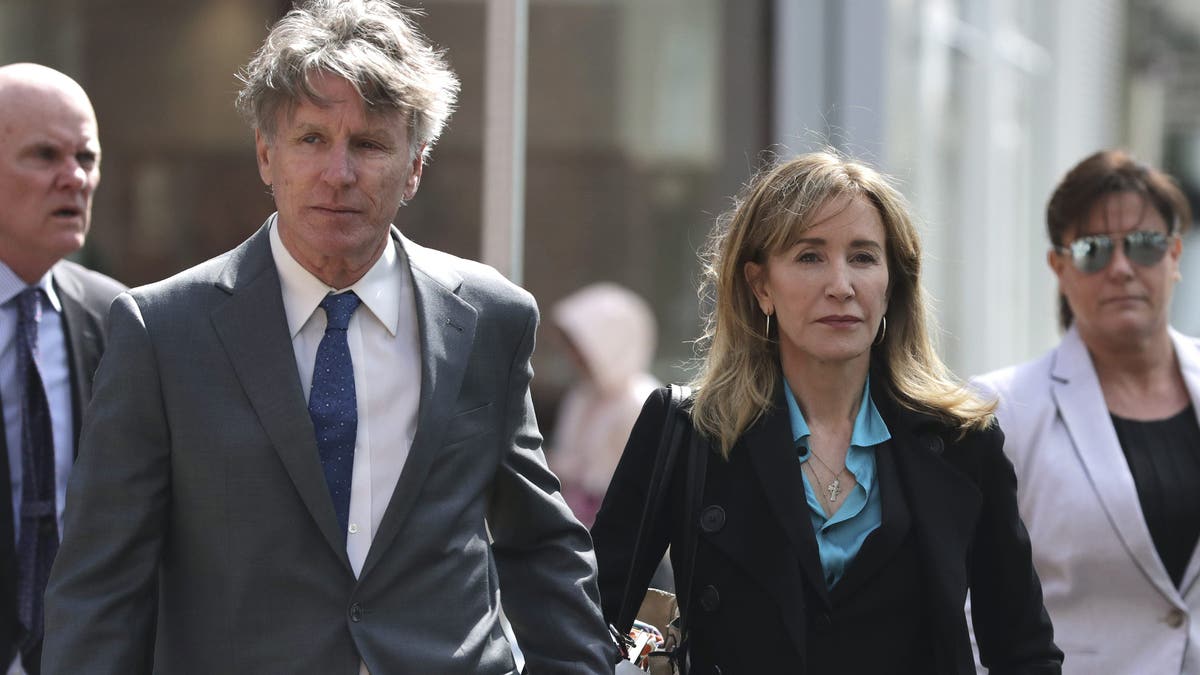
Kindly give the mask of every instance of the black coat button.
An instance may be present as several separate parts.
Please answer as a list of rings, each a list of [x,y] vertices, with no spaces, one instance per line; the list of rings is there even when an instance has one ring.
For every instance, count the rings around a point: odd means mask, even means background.
[[[713,675],[722,675],[723,671],[722,670],[719,666],[713,666],[713,667],[712,671]]]
[[[832,621],[831,617],[827,614],[823,613],[814,618],[814,627],[819,631],[823,631],[827,630],[831,627]]]
[[[726,516],[722,507],[714,505],[706,508],[702,511],[700,518],[700,525],[702,530],[707,533],[715,533],[722,529],[726,521]]]
[[[927,449],[934,454],[939,455],[944,451],[944,443],[942,439],[939,435],[930,433],[926,435],[923,441]]]
[[[349,610],[349,616],[352,622],[356,623],[361,621],[363,617],[363,609],[359,603],[353,603]]]
[[[714,612],[720,607],[720,598],[719,593],[716,587],[712,585],[707,585],[701,592],[699,598],[700,605],[703,610],[707,612]]]

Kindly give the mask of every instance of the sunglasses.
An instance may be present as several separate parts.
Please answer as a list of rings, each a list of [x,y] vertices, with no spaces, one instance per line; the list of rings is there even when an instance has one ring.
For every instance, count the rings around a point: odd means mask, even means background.
[[[1111,261],[1116,244],[1112,235],[1098,234],[1078,238],[1066,246],[1058,246],[1054,249],[1062,255],[1069,257],[1076,268],[1086,274],[1096,273],[1106,268]],[[1142,267],[1150,267],[1162,260],[1168,249],[1172,235],[1159,231],[1138,230],[1130,232],[1119,238],[1124,241],[1124,253],[1129,260]]]

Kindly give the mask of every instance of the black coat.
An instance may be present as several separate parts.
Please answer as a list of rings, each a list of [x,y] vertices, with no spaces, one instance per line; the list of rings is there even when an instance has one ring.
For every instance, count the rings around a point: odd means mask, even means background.
[[[998,428],[960,435],[940,420],[896,406],[881,374],[873,378],[872,397],[893,438],[877,451],[884,525],[871,535],[832,594],[826,588],[783,397],[737,441],[728,461],[710,453],[699,521],[701,525],[690,597],[679,599],[691,608],[689,645],[692,675],[823,671],[812,653],[835,643],[826,640],[845,585],[859,584],[869,590],[852,597],[860,606],[839,638],[854,649],[839,650],[839,675],[891,673],[971,674],[975,672],[964,610],[968,589],[972,592],[975,627],[984,663],[995,673],[1059,673],[1062,655],[1052,642],[1052,631],[1031,559],[1029,540],[1017,511],[1015,474],[1002,451],[1003,435]],[[669,398],[665,388],[650,396],[633,430],[592,531],[599,566],[601,598],[606,619],[615,624],[627,578],[639,589],[647,585],[655,562],[672,542],[682,542],[685,465],[675,468],[665,511],[658,516],[647,561],[630,571],[633,548]],[[921,663],[896,663],[893,655],[864,642],[871,634],[890,636],[886,615],[866,626],[861,619],[886,598],[906,598],[904,606],[917,603],[910,616],[894,616],[896,628],[924,637]],[[691,565],[690,552],[678,543],[670,550],[677,577]]]

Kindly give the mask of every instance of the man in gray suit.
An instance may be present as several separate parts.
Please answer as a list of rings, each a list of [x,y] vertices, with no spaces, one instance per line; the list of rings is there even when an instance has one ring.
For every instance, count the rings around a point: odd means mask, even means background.
[[[537,310],[531,297],[488,267],[418,246],[390,226],[399,206],[416,193],[426,157],[452,108],[458,81],[405,14],[385,0],[314,0],[284,16],[245,69],[239,104],[255,128],[259,174],[272,191],[278,211],[240,247],[170,279],[125,293],[112,305],[108,351],[97,374],[95,398],[84,425],[80,460],[69,490],[65,537],[47,590],[46,674],[143,673],[513,673],[515,663],[499,622],[501,598],[532,673],[611,673],[609,639],[598,607],[591,539],[569,512],[544,461],[528,391]]]
[[[90,225],[92,199],[100,177],[100,147],[94,111],[84,90],[67,75],[39,64],[22,63],[0,66],[0,410],[0,461],[3,467],[0,482],[0,672],[38,673],[42,641],[42,594],[58,542],[67,480],[72,468],[83,409],[91,394],[92,378],[104,346],[103,319],[112,300],[124,287],[111,279],[62,259],[81,248]]]

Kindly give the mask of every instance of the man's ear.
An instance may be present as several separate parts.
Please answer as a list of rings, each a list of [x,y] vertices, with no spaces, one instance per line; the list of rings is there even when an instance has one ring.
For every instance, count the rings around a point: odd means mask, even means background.
[[[261,129],[255,129],[255,138],[256,156],[260,178],[266,186],[271,186],[273,181],[270,168],[271,143],[264,134]]]
[[[406,181],[403,197],[403,201],[407,202],[413,198],[418,190],[423,169],[423,161],[426,145],[422,144],[415,153],[410,169],[410,173]]]

